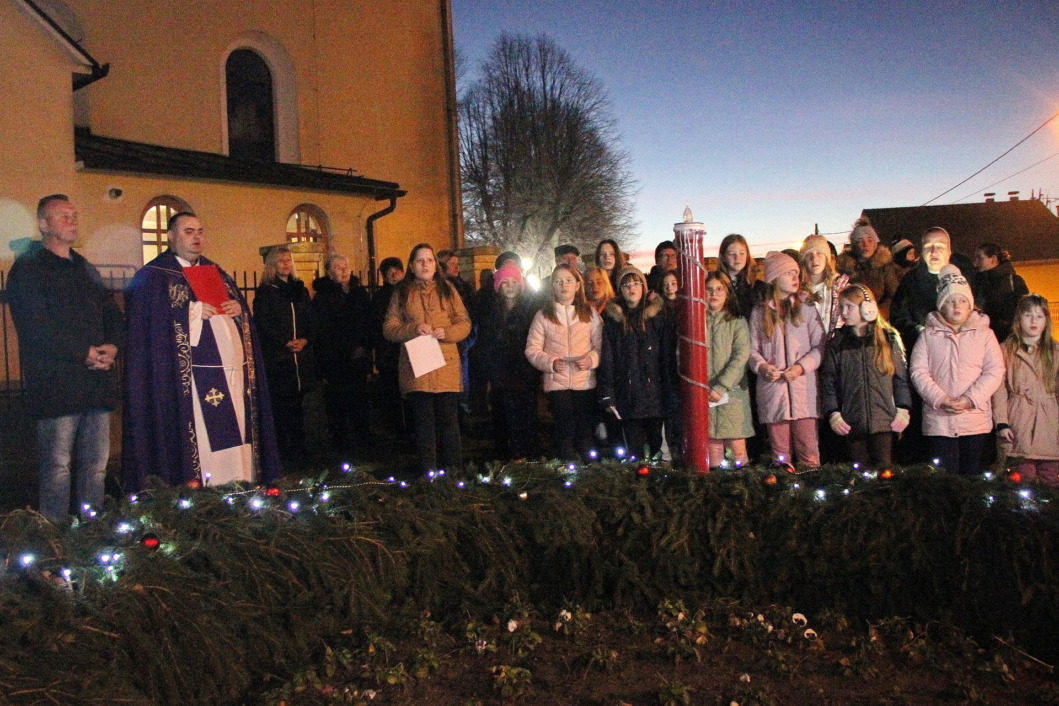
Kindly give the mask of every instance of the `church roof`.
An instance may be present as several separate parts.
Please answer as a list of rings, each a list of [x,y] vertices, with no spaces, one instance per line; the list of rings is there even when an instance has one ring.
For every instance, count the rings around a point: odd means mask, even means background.
[[[378,200],[404,196],[407,192],[396,183],[353,175],[352,171],[237,158],[226,155],[161,146],[96,135],[84,130],[78,130],[75,135],[75,153],[79,168],[85,169],[245,184],[289,187],[300,189],[371,196]]]
[[[932,206],[863,209],[862,214],[868,218],[884,243],[890,243],[906,238],[918,245],[921,235],[930,227],[941,226],[951,234],[953,250],[970,255],[982,242],[995,242],[1008,251],[1015,262],[1050,260],[1059,260],[1059,219],[1041,200],[1026,200],[986,202]]]

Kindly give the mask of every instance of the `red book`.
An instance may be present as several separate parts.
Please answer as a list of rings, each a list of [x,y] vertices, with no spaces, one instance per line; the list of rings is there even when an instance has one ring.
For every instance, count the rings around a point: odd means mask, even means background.
[[[222,303],[230,298],[227,289],[221,277],[217,265],[200,265],[183,268],[183,273],[188,281],[198,301],[207,303],[219,309]]]

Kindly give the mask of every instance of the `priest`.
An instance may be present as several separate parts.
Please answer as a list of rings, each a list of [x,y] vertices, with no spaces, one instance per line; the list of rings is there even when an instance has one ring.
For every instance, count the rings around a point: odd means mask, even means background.
[[[259,346],[247,304],[232,279],[203,255],[206,241],[203,225],[191,211],[175,213],[168,221],[169,248],[138,271],[126,292],[127,344],[123,457],[125,489],[141,490],[148,476],[157,476],[169,485],[269,481],[281,475],[272,416]]]

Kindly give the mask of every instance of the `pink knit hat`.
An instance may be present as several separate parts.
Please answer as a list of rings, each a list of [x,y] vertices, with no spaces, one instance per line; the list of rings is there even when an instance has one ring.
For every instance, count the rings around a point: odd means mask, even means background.
[[[799,272],[800,268],[796,260],[784,253],[776,251],[771,251],[767,253],[765,260],[765,281],[770,284],[780,276],[789,271]]]
[[[494,273],[492,280],[494,291],[499,292],[501,284],[505,279],[514,279],[518,282],[520,286],[524,287],[524,280],[521,270],[512,262],[507,262]]]

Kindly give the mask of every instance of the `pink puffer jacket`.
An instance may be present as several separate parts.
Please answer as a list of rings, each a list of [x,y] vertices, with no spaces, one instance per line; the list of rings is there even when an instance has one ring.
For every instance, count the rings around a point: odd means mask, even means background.
[[[825,337],[820,317],[815,308],[803,301],[800,305],[800,322],[796,327],[789,324],[776,326],[771,337],[766,336],[763,328],[764,304],[756,305],[750,319],[751,351],[748,368],[758,375],[756,384],[758,420],[763,424],[819,417],[817,370],[821,366]],[[767,363],[783,370],[798,363],[805,373],[789,382],[782,378],[774,382],[767,381],[758,372],[761,366]]]
[[[564,306],[553,303],[559,323],[553,323],[541,312],[537,313],[532,322],[526,344],[525,354],[530,363],[543,373],[543,388],[545,392],[561,390],[587,390],[596,388],[596,370],[599,366],[602,341],[602,321],[593,309],[591,322],[583,322],[578,318],[573,305]],[[568,360],[567,370],[561,374],[553,371],[553,363],[560,358]],[[570,359],[588,357],[589,369],[579,371]]]
[[[1005,367],[1002,352],[986,316],[975,310],[959,332],[954,331],[935,310],[927,316],[925,326],[911,354],[910,378],[923,400],[923,435],[955,437],[989,433],[993,427],[991,397],[1004,381]],[[960,413],[948,413],[940,407],[949,397],[968,396],[974,408]]]

